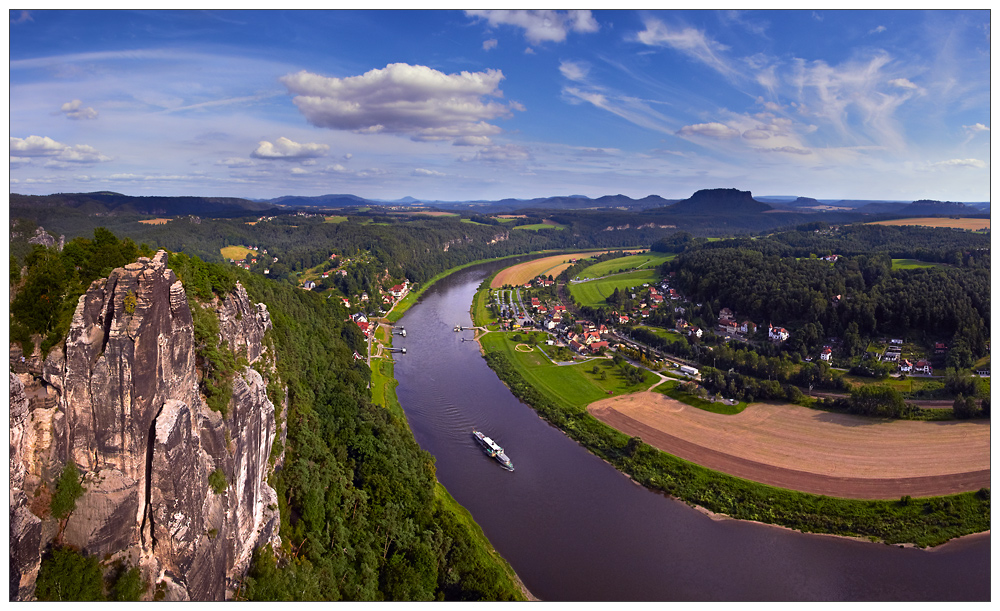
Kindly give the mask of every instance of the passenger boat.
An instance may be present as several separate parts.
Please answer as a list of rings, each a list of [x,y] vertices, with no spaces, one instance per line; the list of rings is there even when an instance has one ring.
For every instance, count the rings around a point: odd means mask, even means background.
[[[474,430],[473,435],[482,446],[488,455],[494,458],[506,469],[510,471],[514,470],[512,463],[505,453],[502,447],[490,438],[478,431]]]

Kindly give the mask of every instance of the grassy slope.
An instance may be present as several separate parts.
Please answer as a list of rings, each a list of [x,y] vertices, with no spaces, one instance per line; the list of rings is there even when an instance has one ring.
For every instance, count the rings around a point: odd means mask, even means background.
[[[618,273],[619,269],[632,270],[638,268],[647,269],[654,268],[676,257],[676,254],[670,254],[647,252],[647,253],[623,257],[597,263],[582,270],[574,279],[591,278],[601,277],[610,274]]]
[[[740,402],[734,405],[729,405],[722,403],[717,403],[691,395],[678,389],[678,382],[674,381],[669,381],[657,387],[655,391],[692,406],[710,412],[725,415],[734,415],[743,411],[747,406],[747,402]]]
[[[502,351],[521,368],[522,372],[530,382],[551,400],[561,401],[576,412],[583,412],[590,403],[608,397],[609,392],[618,395],[645,390],[656,380],[654,375],[647,372],[645,383],[638,385],[629,384],[618,372],[607,359],[597,359],[573,365],[555,365],[536,348],[529,352],[516,351],[515,346],[524,342],[527,333],[509,332],[491,332],[480,339],[485,349]],[[600,369],[598,374],[591,373],[595,365]],[[512,340],[514,335],[520,335],[521,341]],[[600,372],[605,373],[605,380],[600,380]],[[538,337],[545,335],[537,332]]]

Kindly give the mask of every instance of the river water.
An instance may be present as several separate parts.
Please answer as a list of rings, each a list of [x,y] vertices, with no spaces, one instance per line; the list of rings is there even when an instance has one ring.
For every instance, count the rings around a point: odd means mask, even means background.
[[[927,551],[819,535],[811,535],[751,522],[712,519],[685,504],[639,486],[549,424],[511,394],[482,359],[470,331],[453,332],[454,325],[471,325],[470,305],[478,285],[492,270],[511,264],[495,262],[457,272],[434,285],[398,324],[406,327],[407,337],[394,336],[394,347],[407,347],[407,355],[396,355],[397,394],[419,445],[436,457],[438,479],[469,512],[533,594],[543,600],[578,601],[693,601],[990,600],[990,536],[977,534]],[[509,472],[483,453],[470,432],[478,428],[504,447],[517,471]]]

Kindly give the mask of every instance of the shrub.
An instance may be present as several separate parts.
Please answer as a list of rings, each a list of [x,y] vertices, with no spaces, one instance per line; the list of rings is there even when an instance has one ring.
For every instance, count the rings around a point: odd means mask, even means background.
[[[74,550],[64,547],[55,547],[42,561],[36,583],[35,596],[42,601],[97,601],[103,598],[103,579],[101,569],[96,558],[86,557]]]
[[[112,588],[112,599],[116,601],[139,601],[146,590],[146,585],[142,579],[141,573],[138,567],[133,566],[121,572],[118,576]]]
[[[226,489],[228,485],[224,472],[220,469],[217,469],[211,473],[209,477],[209,483],[215,494],[222,494]]]
[[[80,497],[85,490],[81,484],[77,466],[73,461],[69,461],[65,466],[59,479],[56,483],[55,491],[51,499],[50,508],[53,516],[60,520],[69,515],[75,508],[76,499]]]

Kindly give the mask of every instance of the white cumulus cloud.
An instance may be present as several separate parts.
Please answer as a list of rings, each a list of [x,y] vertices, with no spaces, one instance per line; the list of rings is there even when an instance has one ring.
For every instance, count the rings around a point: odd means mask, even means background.
[[[93,163],[111,161],[110,157],[104,155],[92,146],[86,145],[68,145],[60,143],[48,137],[42,137],[33,135],[26,138],[9,137],[11,158],[45,158],[59,162],[80,163]]]
[[[991,130],[989,127],[984,125],[980,122],[970,126],[962,126],[968,133],[972,134],[985,131],[987,132]]]
[[[709,122],[711,123],[697,124],[685,126],[676,132],[677,135],[684,136],[690,136],[697,135],[715,138],[731,138],[740,136],[741,132],[718,122]]]
[[[484,41],[482,46],[483,50],[487,51],[496,48],[498,45],[498,39],[489,39]]]
[[[77,120],[96,119],[99,112],[91,107],[82,108],[82,100],[75,99],[66,103],[61,106],[60,113],[64,114],[67,118]]]
[[[552,10],[471,10],[466,12],[467,16],[487,21],[492,28],[501,25],[509,25],[521,28],[530,43],[535,44],[548,41],[555,42],[563,42],[570,31],[581,33],[592,33],[598,31],[600,27],[589,10],[556,11]]]
[[[295,161],[320,157],[326,154],[329,150],[329,145],[317,143],[297,143],[285,137],[280,137],[273,143],[266,141],[260,141],[258,146],[250,155],[255,158],[266,159],[275,159]]]
[[[487,121],[512,115],[510,107],[494,101],[482,101],[483,96],[502,97],[502,91],[497,87],[504,76],[500,70],[446,74],[425,66],[394,63],[383,69],[373,69],[361,75],[343,78],[327,77],[304,71],[284,76],[281,80],[295,96],[293,100],[309,122],[316,126],[365,133],[405,134],[418,141],[454,140],[469,136],[489,136],[501,133],[501,129]]]
[[[886,31],[887,29],[884,25],[880,25],[875,28],[869,31],[868,33],[871,34],[876,34],[881,33]]]

